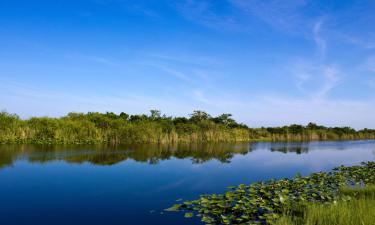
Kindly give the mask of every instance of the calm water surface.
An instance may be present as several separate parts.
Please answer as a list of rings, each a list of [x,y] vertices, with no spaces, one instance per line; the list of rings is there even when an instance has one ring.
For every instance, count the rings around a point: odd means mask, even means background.
[[[274,178],[292,177],[298,172],[306,175],[313,172],[326,171],[340,165],[354,165],[364,161],[375,160],[375,141],[347,141],[341,142],[279,143],[256,143],[162,146],[148,145],[114,147],[96,146],[41,146],[19,145],[0,145],[0,224],[5,225],[15,224],[19,225],[28,224],[46,225],[57,224],[104,224],[108,225],[117,224],[200,224],[198,219],[184,219],[182,214],[174,213],[162,213],[164,209],[174,204],[176,199],[196,199],[200,194],[224,192],[228,186]]]

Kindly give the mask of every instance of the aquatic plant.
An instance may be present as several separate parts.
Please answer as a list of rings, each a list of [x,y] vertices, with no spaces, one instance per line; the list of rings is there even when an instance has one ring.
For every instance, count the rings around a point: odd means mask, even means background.
[[[229,191],[223,194],[203,195],[197,200],[183,202],[182,204],[177,204],[166,210],[171,211],[185,212],[185,217],[199,216],[201,220],[207,224],[262,224],[269,223],[278,219],[284,212],[297,205],[303,205],[307,203],[320,203],[331,202],[339,200],[345,200],[346,196],[338,195],[338,190],[342,187],[349,185],[366,185],[375,183],[375,162],[364,162],[359,166],[345,167],[343,166],[336,168],[331,172],[318,172],[305,177],[298,175],[292,179],[271,180],[264,182],[259,182],[248,185],[242,184],[236,187],[230,187]]]

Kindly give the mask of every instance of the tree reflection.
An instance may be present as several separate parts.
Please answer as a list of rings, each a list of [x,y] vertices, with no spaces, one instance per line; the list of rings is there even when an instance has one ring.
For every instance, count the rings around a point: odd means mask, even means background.
[[[27,160],[28,162],[41,164],[58,160],[64,161],[70,163],[90,163],[96,165],[113,165],[123,161],[132,160],[143,163],[154,164],[158,164],[159,162],[173,158],[182,159],[190,159],[193,164],[200,164],[212,160],[217,160],[223,163],[229,163],[235,154],[246,154],[252,150],[252,144],[246,143],[193,143],[185,144],[180,144],[159,145],[151,144],[128,145],[116,146],[100,145],[80,146],[58,145],[0,145],[0,168],[11,166],[18,160]]]

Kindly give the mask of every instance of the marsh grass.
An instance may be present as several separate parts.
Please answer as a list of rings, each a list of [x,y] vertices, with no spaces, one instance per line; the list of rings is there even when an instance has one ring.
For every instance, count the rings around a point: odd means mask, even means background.
[[[338,193],[341,196],[347,196],[357,198],[368,198],[375,199],[375,185],[368,185],[370,186],[362,187],[361,186],[347,187],[341,188]],[[375,210],[374,213],[375,215]]]
[[[224,114],[214,117],[203,111],[195,111],[188,117],[174,117],[163,115],[157,110],[151,110],[151,115],[130,115],[126,113],[115,114],[111,112],[103,113],[96,112],[82,113],[70,113],[66,116],[57,118],[43,117],[33,117],[29,119],[21,119],[18,115],[0,112],[0,144],[12,144],[16,143],[31,144],[98,144],[102,143],[113,144],[146,143],[173,143],[182,142],[186,143],[203,142],[233,142],[256,141],[298,141],[321,140],[344,140],[367,139],[375,139],[375,129],[356,130],[349,127],[337,127],[329,128],[311,123],[306,126],[296,125],[268,128],[250,128],[246,125],[238,122],[231,118],[231,114]]]
[[[304,207],[296,209],[284,215],[272,225],[375,225],[375,186],[370,186],[368,187],[364,187],[344,188],[339,191],[339,194],[343,197],[350,197],[352,200],[325,204],[310,204]],[[297,216],[295,212],[300,212],[303,211],[302,216]]]

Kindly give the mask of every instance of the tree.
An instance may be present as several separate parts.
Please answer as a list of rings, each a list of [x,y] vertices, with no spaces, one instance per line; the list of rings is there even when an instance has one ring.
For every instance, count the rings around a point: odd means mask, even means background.
[[[308,129],[312,130],[316,130],[318,127],[316,123],[314,123],[310,122],[307,126]]]
[[[136,122],[147,121],[148,119],[147,115],[141,114],[143,115],[131,115],[129,121],[132,122]]]
[[[290,133],[295,134],[303,134],[303,128],[305,128],[301,125],[293,124],[289,126],[288,129]]]
[[[124,120],[128,120],[129,118],[129,114],[122,112],[121,112],[119,116],[121,118]]]
[[[151,119],[154,120],[161,118],[161,111],[159,110],[150,110],[151,115],[150,116]]]
[[[198,110],[194,110],[192,114],[190,114],[190,120],[194,122],[198,122],[203,120],[207,120],[211,118],[211,116],[207,113],[203,111]]]
[[[236,124],[235,120],[231,118],[232,116],[232,114],[222,114],[212,120],[216,123],[218,123],[226,125]]]

